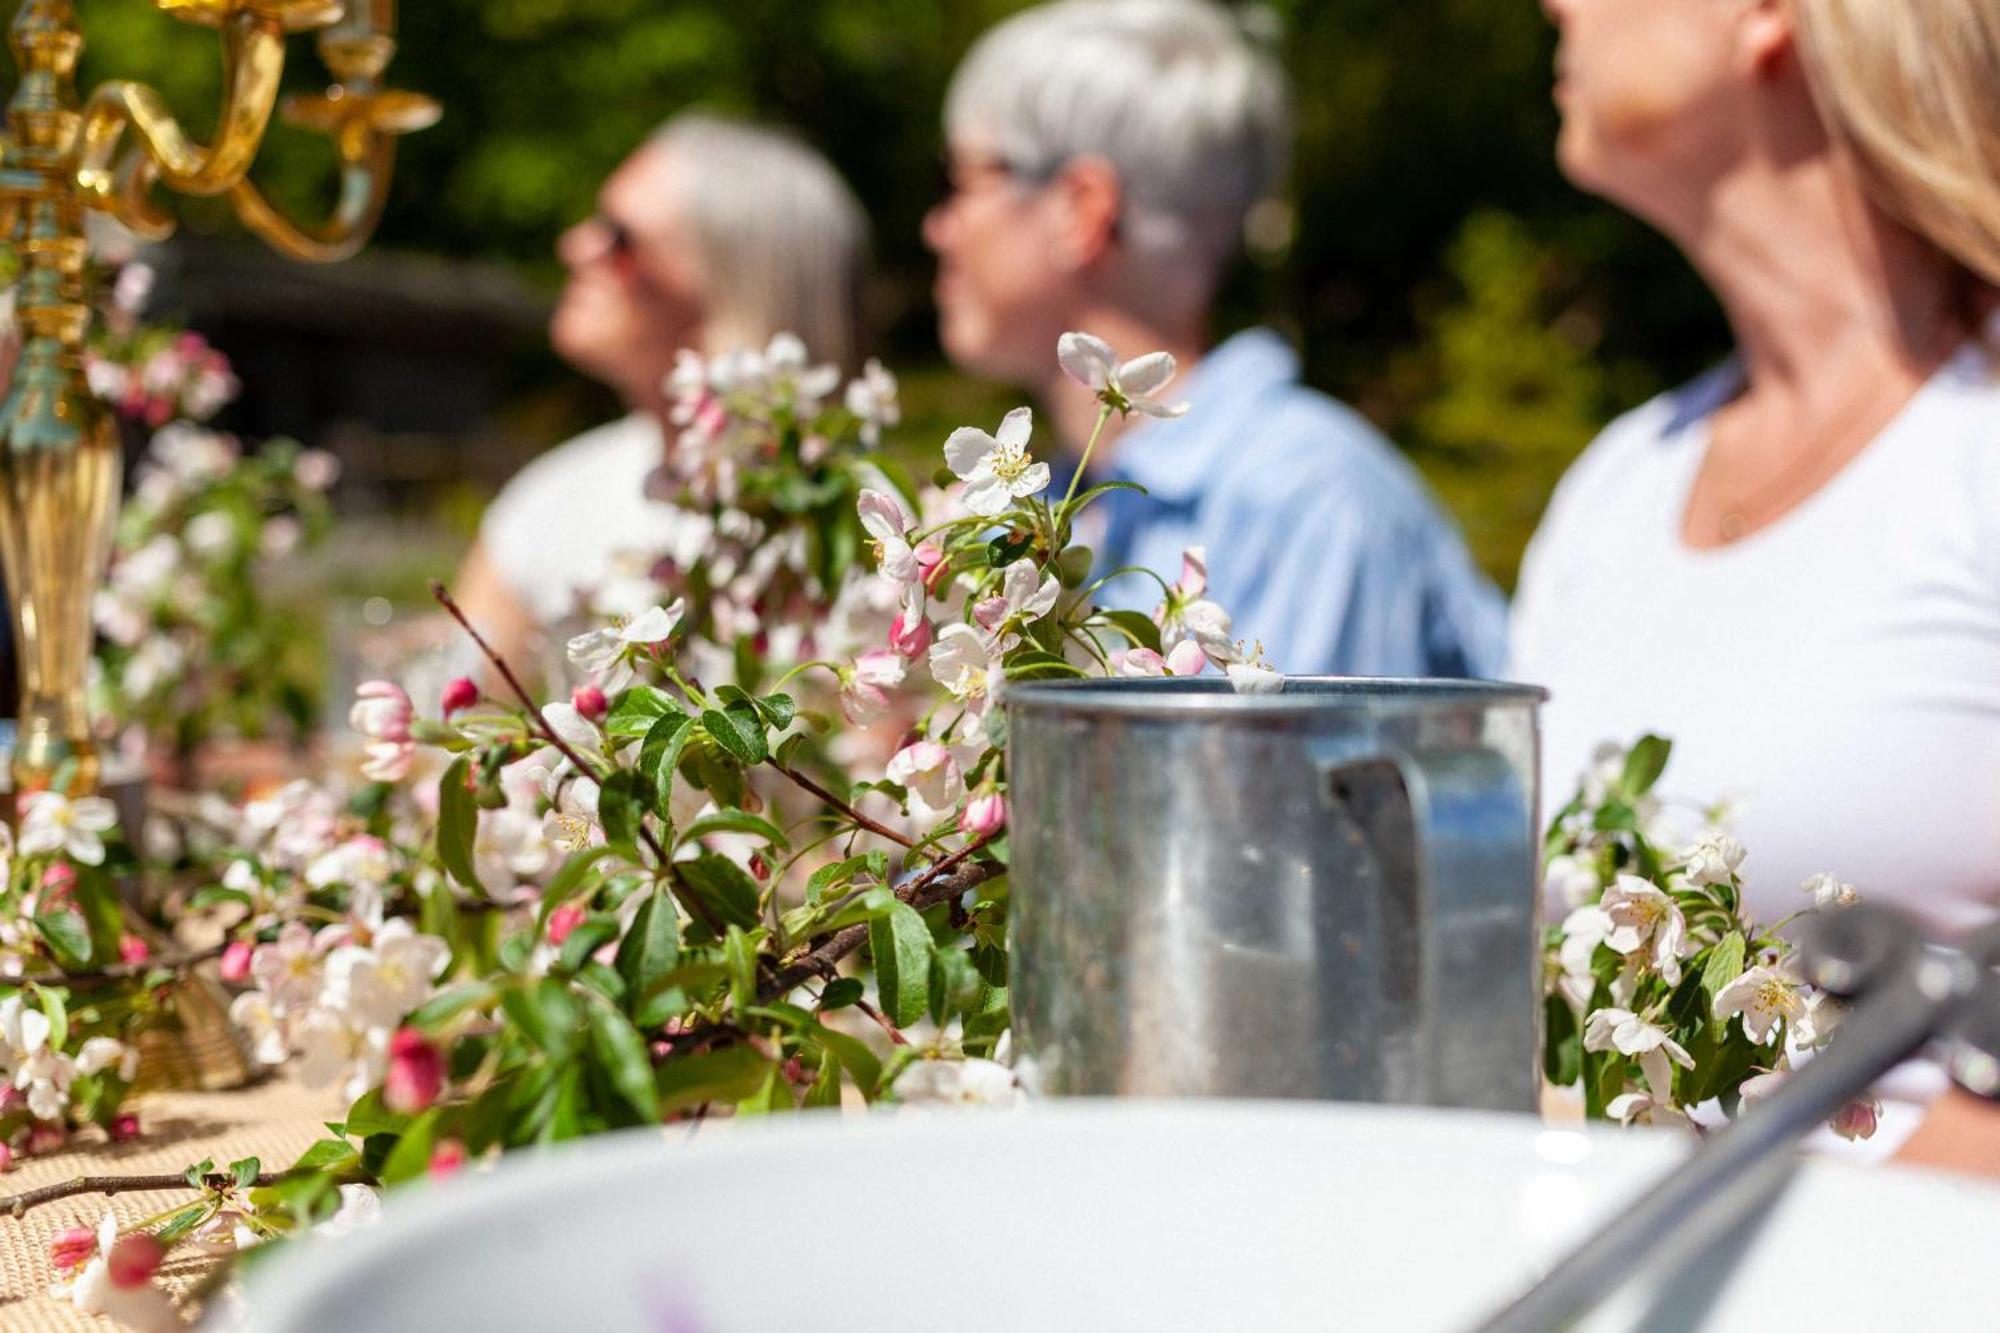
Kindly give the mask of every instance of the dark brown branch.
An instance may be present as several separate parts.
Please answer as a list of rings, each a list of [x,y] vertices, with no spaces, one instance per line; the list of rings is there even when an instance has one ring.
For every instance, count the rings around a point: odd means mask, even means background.
[[[777,771],[860,827],[898,844],[907,849],[915,850],[915,844],[907,837],[871,818],[806,775],[786,765],[772,761]],[[927,851],[927,855],[936,855]]]
[[[0,1199],[0,1210],[18,1220],[28,1209],[80,1194],[111,1194],[136,1191],[192,1190],[184,1173],[158,1175],[110,1176],[79,1176]],[[203,1177],[203,1187],[219,1191],[236,1186],[234,1174],[218,1172]],[[251,1182],[254,1187],[271,1186],[285,1178],[286,1172],[262,1172]]]
[[[30,980],[89,986],[94,983],[122,980],[142,976],[152,971],[163,969],[178,973],[220,956],[228,946],[226,942],[204,950],[152,957],[140,962],[111,964],[95,969],[66,970],[24,978]]]
[[[866,943],[870,927],[866,922],[845,928],[826,939],[822,944],[777,970],[769,981],[759,987],[759,1000],[768,1000],[784,994],[813,977],[830,977],[836,964]],[[943,862],[896,892],[897,898],[920,910],[953,898],[996,876],[1001,868],[991,863],[975,862],[952,865]],[[976,848],[970,847],[954,855],[963,858]]]
[[[432,580],[430,586],[433,596],[468,634],[485,657],[498,671],[526,712],[531,727],[582,773],[595,776],[596,770],[559,736],[542,715],[540,707],[504,658],[488,644],[440,581]],[[671,867],[671,858],[654,833],[641,821],[638,830],[640,838],[655,857],[663,872]],[[690,896],[684,899],[710,930],[720,937],[723,931],[698,902]]]

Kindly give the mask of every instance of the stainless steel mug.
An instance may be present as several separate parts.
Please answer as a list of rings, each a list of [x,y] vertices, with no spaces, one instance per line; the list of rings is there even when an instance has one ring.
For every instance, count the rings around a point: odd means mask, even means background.
[[[1016,683],[1006,693],[1011,816],[1011,994],[1017,1067],[1031,1090],[1061,1095],[1301,1097],[1522,1110],[1536,1107],[1540,993],[1537,688],[1488,682],[1290,678],[1279,693],[1238,695],[1221,679]]]

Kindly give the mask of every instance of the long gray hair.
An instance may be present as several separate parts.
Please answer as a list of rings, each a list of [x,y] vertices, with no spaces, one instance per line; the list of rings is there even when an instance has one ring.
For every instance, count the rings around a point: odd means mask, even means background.
[[[867,224],[861,205],[838,173],[818,152],[786,133],[697,112],[678,115],[657,130],[649,143],[665,151],[674,165],[678,201],[705,274],[706,347],[710,354],[763,345],[778,331],[797,333],[816,360],[854,369],[862,344],[860,305],[869,262]]]

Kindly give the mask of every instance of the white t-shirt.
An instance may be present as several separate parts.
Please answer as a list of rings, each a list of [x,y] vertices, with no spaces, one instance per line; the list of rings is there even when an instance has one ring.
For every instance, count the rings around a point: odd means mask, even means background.
[[[579,435],[524,466],[488,507],[481,523],[481,545],[503,579],[530,612],[545,625],[557,624],[576,609],[578,595],[603,582],[615,556],[626,552],[664,549],[679,508],[645,497],[645,480],[663,461],[663,434],[656,418],[636,413]]]
[[[1511,676],[1551,689],[1544,720],[1546,801],[1566,800],[1595,745],[1654,731],[1675,742],[1664,793],[1733,803],[1751,911],[1768,924],[1805,906],[1800,881],[1826,869],[1855,884],[1865,898],[1912,912],[1934,931],[1962,932],[2000,913],[2000,384],[1984,350],[1968,345],[1932,378],[1878,438],[1821,489],[1773,525],[1717,550],[1688,549],[1679,536],[1684,507],[1707,445],[1709,415],[1736,391],[1741,377],[1730,365],[1615,422],[1566,475],[1527,554],[1513,625]]]

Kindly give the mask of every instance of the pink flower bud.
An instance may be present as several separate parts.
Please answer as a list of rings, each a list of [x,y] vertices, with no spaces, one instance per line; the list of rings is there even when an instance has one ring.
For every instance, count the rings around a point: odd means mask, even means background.
[[[570,902],[556,907],[550,914],[547,925],[547,937],[551,944],[560,947],[574,930],[586,919],[587,911],[581,904]]]
[[[996,834],[1007,825],[1007,808],[1004,796],[996,792],[986,792],[973,796],[967,805],[960,824],[962,832],[975,837],[987,837]]]
[[[11,1167],[13,1158],[12,1148],[4,1142],[0,1142],[0,1172],[4,1172]]]
[[[60,1232],[50,1243],[49,1252],[51,1265],[60,1271],[67,1271],[79,1267],[95,1255],[98,1247],[97,1235],[91,1228],[75,1227]]]
[[[219,967],[221,979],[233,985],[243,985],[249,978],[255,947],[248,941],[238,940],[230,943],[225,949],[221,957]]]
[[[446,717],[471,706],[479,700],[480,692],[476,684],[466,676],[453,679],[445,686],[441,701],[441,711]]]
[[[783,1064],[781,1072],[786,1081],[793,1086],[802,1086],[811,1083],[814,1076],[806,1071],[800,1056],[794,1055]]]
[[[41,880],[41,886],[45,896],[42,904],[44,908],[74,888],[77,881],[77,874],[73,866],[66,862],[58,861],[51,864],[44,870]]]
[[[1207,658],[1199,644],[1191,639],[1178,643],[1167,656],[1165,666],[1169,674],[1179,677],[1188,677],[1199,675],[1207,666]]]
[[[119,949],[121,960],[127,964],[137,964],[145,962],[150,956],[150,949],[144,940],[135,935],[126,934],[119,940]]]
[[[1878,1127],[1880,1104],[1872,1098],[1862,1098],[1850,1102],[1828,1122],[1833,1132],[1841,1138],[1852,1141],[1870,1139]]]
[[[62,1126],[54,1123],[40,1122],[30,1127],[25,1149],[32,1156],[61,1150],[67,1142],[67,1132]]]
[[[580,715],[586,719],[594,722],[602,719],[608,713],[608,701],[603,691],[595,685],[583,685],[574,690],[572,696],[572,704]]]
[[[442,1092],[444,1079],[443,1056],[420,1032],[410,1028],[402,1028],[391,1037],[388,1068],[383,1082],[383,1104],[398,1114],[416,1114],[430,1107]]]
[[[759,880],[765,880],[769,878],[770,868],[761,853],[752,853],[749,859],[749,870],[753,877]]]
[[[400,686],[386,680],[374,680],[363,684],[356,690],[356,700],[349,713],[350,726],[374,741],[405,743],[410,741],[410,725],[414,715],[414,707],[408,695]]]
[[[108,1274],[114,1287],[130,1289],[145,1284],[160,1267],[165,1255],[165,1248],[152,1232],[139,1231],[121,1237],[114,1245],[107,1259]]]
[[[1009,610],[1008,600],[1003,596],[997,596],[980,601],[973,608],[973,615],[976,622],[983,628],[989,631],[995,630],[1007,617]]]
[[[466,1152],[463,1142],[455,1138],[448,1138],[439,1142],[434,1148],[427,1168],[429,1176],[434,1180],[443,1180],[455,1174],[465,1164]]]
[[[141,1126],[138,1116],[134,1113],[126,1113],[115,1117],[108,1130],[113,1143],[122,1143],[137,1140],[141,1135]]]
[[[927,652],[933,640],[933,630],[929,621],[921,616],[906,612],[898,614],[892,624],[889,634],[889,642],[892,649],[905,658],[916,659]]]

